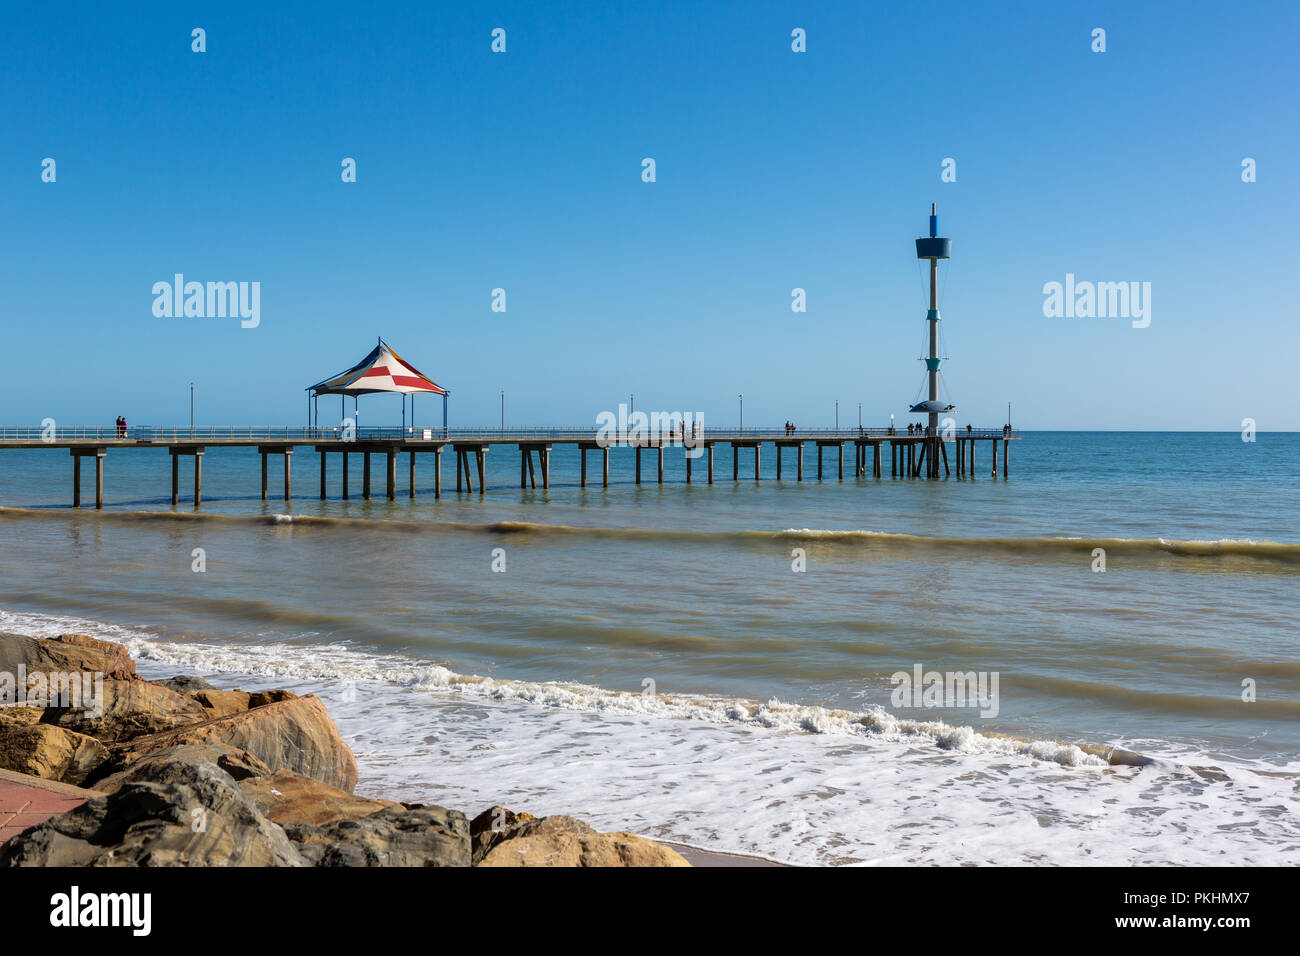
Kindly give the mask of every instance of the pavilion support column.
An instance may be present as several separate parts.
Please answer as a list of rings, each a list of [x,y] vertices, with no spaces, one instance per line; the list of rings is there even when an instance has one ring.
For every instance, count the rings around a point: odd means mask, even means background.
[[[179,500],[179,459],[173,450],[171,457],[171,468],[172,506],[177,507]]]
[[[268,482],[267,451],[260,451],[261,461],[261,499],[266,502],[268,495]]]
[[[550,448],[539,450],[539,456],[541,460],[543,479],[543,489],[548,491],[549,487]]]
[[[458,495],[462,490],[462,466],[463,452],[455,448],[454,452],[456,459],[456,488]]]
[[[327,453],[321,450],[320,457],[319,494],[320,500],[325,500],[327,496]]]
[[[524,452],[527,468],[529,484],[534,490],[536,487],[536,478],[531,449],[525,447]]]
[[[739,474],[738,473],[738,447],[733,442],[732,446],[733,456],[733,481],[738,481]]]
[[[395,500],[396,496],[396,449],[389,449],[386,455],[386,492],[388,500]]]
[[[754,479],[757,483],[761,478],[760,455],[761,442],[756,442],[754,446]]]
[[[409,474],[408,478],[409,488],[409,498],[414,499],[415,495],[416,471],[416,453],[413,451],[409,451]]]
[[[610,451],[607,446],[602,449],[602,477],[603,487],[608,487],[609,483],[609,469]]]
[[[804,468],[804,446],[801,441],[796,447],[797,451],[797,481],[802,483]]]
[[[286,448],[283,453],[284,471],[284,500],[289,502],[291,495],[291,460],[292,448]]]
[[[998,476],[998,441],[996,438],[992,440],[992,477],[995,478]]]
[[[485,462],[486,456],[486,449],[480,448],[475,451],[477,466],[477,471],[479,482],[479,493],[482,494],[486,492],[486,466]]]
[[[74,466],[73,497],[73,508],[80,508],[80,458],[74,448],[73,453]]]
[[[641,446],[637,445],[635,449],[635,484],[640,485],[641,483]]]
[[[1004,479],[1008,477],[1009,464],[1009,451],[1010,445],[1009,440],[1003,442],[1003,477]]]
[[[103,455],[96,454],[95,459],[95,485],[96,509],[99,510],[103,508],[103,487],[104,459]]]
[[[580,446],[580,487],[585,488],[586,486],[586,454],[587,450],[585,446]]]
[[[706,446],[707,458],[707,484],[712,485],[714,481],[714,445],[710,444]]]
[[[686,483],[690,484],[692,480],[692,456],[693,448],[688,447],[685,451]]]
[[[342,465],[341,469],[342,489],[342,500],[349,500],[349,455],[347,451],[341,452]]]
[[[817,446],[817,477],[818,481],[823,480],[823,448],[819,443]]]
[[[882,478],[882,458],[881,445],[878,443],[872,446],[873,450],[873,455],[874,477],[878,478]]]
[[[662,440],[657,447],[657,480],[658,484],[662,485],[664,481],[664,446]]]
[[[367,451],[363,453],[363,499],[369,500],[371,496],[371,453]]]
[[[776,480],[780,481],[782,478],[783,447],[778,443],[775,447],[776,465]]]
[[[203,451],[198,451],[193,455],[194,465],[194,502],[196,508],[201,504],[202,492],[202,471]]]
[[[441,472],[440,461],[442,448],[437,446],[434,450],[435,499],[440,499],[441,495]]]
[[[951,473],[949,464],[949,460],[946,448],[946,443],[939,439],[939,447],[941,451],[944,471],[944,477],[950,477]]]
[[[842,482],[844,475],[844,444],[840,443],[838,447],[839,452],[838,461],[838,479]]]

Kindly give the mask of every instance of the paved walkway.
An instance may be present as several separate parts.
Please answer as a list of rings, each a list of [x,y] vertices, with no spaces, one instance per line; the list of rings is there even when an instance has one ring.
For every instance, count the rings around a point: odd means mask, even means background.
[[[0,769],[0,844],[26,829],[82,804],[91,797],[102,795],[97,792]]]

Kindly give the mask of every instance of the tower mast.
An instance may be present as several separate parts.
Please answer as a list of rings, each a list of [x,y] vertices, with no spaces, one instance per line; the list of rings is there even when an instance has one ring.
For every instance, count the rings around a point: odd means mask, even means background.
[[[929,237],[916,239],[917,258],[929,260],[929,309],[927,315],[929,326],[929,355],[926,360],[928,375],[928,433],[935,441],[935,446],[931,451],[929,469],[932,476],[938,476],[937,463],[934,453],[938,451],[937,445],[939,412],[938,393],[938,375],[941,362],[938,352],[938,325],[939,319],[937,281],[937,261],[951,257],[951,239],[937,236],[937,204],[932,203]]]

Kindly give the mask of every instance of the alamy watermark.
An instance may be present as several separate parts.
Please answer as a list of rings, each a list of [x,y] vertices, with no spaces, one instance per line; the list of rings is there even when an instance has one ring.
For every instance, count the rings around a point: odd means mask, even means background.
[[[891,695],[891,704],[897,708],[980,707],[980,718],[996,718],[999,712],[999,672],[924,672],[920,663],[914,665],[912,672],[899,671],[891,675],[890,682],[896,685]]]
[[[1147,328],[1151,321],[1151,282],[1104,282],[1076,281],[1074,273],[1067,273],[1064,283],[1049,281],[1042,286],[1044,296],[1043,313],[1044,317],[1089,318],[1129,318],[1133,328]]]
[[[629,412],[628,404],[620,403],[617,412],[603,411],[596,416],[597,435],[596,442],[601,448],[669,445],[686,447],[689,457],[696,458],[702,456],[703,413],[671,411]]]
[[[174,274],[173,282],[160,281],[153,284],[152,293],[155,297],[152,309],[155,317],[164,318],[180,317],[209,318],[240,317],[242,328],[256,328],[260,323],[260,281],[207,282],[185,281],[183,273]]]
[[[104,709],[103,694],[104,673],[100,672],[56,672],[28,671],[26,665],[20,664],[16,672],[0,671],[0,707],[53,707],[82,711],[90,718],[101,718]]]

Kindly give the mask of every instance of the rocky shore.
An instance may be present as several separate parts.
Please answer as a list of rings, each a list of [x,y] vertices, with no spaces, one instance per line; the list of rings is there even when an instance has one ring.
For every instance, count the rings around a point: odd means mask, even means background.
[[[72,633],[42,640],[0,633],[0,768],[86,797],[82,803],[25,829],[0,844],[0,866],[690,866],[681,854],[661,844],[627,833],[602,833],[568,815],[538,818],[501,807],[489,807],[471,818],[459,810],[356,796],[357,762],[319,698],[278,691],[254,693],[219,689],[195,676],[152,681],[140,677],[125,646]]]

